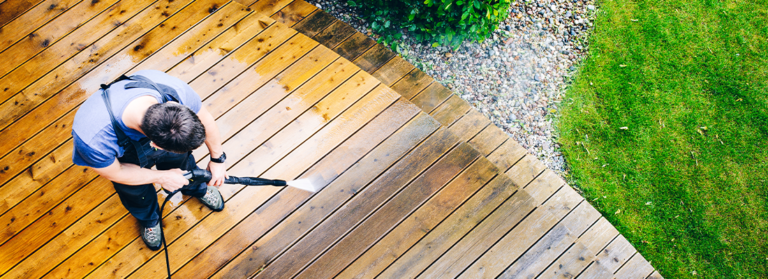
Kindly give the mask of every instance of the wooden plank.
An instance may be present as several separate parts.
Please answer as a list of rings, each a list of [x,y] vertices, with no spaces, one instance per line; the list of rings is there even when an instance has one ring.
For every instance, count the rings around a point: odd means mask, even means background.
[[[232,167],[230,171],[244,176],[262,176],[269,166],[283,158],[284,152],[292,150],[299,144],[363,96],[363,103],[382,104],[382,101],[374,101],[389,98],[393,103],[396,98],[396,93],[387,94],[383,91],[377,91],[373,94],[366,95],[378,82],[370,76],[362,81],[355,77],[340,87],[315,105],[314,109],[310,109],[288,125],[236,165]],[[176,270],[208,246],[208,242],[202,242],[198,239],[217,239],[257,208],[270,197],[282,189],[277,187],[241,187],[245,188],[227,203],[233,205],[224,209],[228,214],[220,214],[210,215],[169,246],[171,257],[171,269]],[[131,275],[141,278],[156,277],[161,276],[166,272],[164,259],[158,257],[149,261]],[[383,110],[388,104],[384,104],[379,110]],[[171,247],[184,247],[175,250]],[[254,199],[255,194],[260,197]],[[254,147],[245,147],[249,150]]]
[[[577,279],[595,279],[610,278],[614,278],[613,273],[603,266],[595,262],[592,262],[585,271],[578,275]]]
[[[597,264],[605,268],[611,273],[615,273],[629,258],[637,252],[632,245],[621,235],[619,235],[605,248],[596,256],[595,264]]]
[[[117,221],[126,216],[127,212],[116,195],[112,195],[104,202],[96,207],[92,211],[62,232],[54,237],[45,245],[26,258],[3,276],[11,278],[40,278],[80,248],[84,248],[80,255],[87,255],[87,259],[80,262],[87,267],[94,268],[90,263],[100,263],[98,255],[108,251],[116,244],[119,238],[112,239],[108,242],[102,242],[98,239],[84,247],[91,240]],[[74,278],[83,277],[86,273],[79,273],[79,267],[74,267],[65,263],[57,267],[55,271],[48,274],[49,277],[68,278]],[[138,232],[138,225],[132,230],[123,230],[121,235],[131,235],[124,232]],[[110,183],[98,179],[95,181],[102,181],[105,190],[111,187]],[[98,245],[98,249],[88,249]],[[131,237],[136,239],[137,233]],[[67,271],[60,273],[62,269]],[[135,220],[130,220],[135,224]]]
[[[363,70],[369,73],[374,73],[378,69],[385,64],[391,59],[397,55],[388,48],[381,44],[376,44],[364,53],[357,58],[354,62],[357,65]]]
[[[45,156],[51,150],[56,147],[56,143],[67,141],[71,138],[71,124],[74,117],[75,111],[71,111],[51,125],[46,128],[30,140],[2,159],[2,161],[8,169],[0,177],[7,179],[28,167],[33,162]],[[30,169],[30,173],[21,175],[23,182],[20,182],[13,187],[3,187],[4,191],[12,191],[14,196],[23,198],[37,190],[42,185],[47,182],[49,178],[59,173],[57,172],[50,173],[42,167],[50,164],[43,163],[37,164],[35,168]],[[199,34],[201,29],[206,30],[220,23],[218,15],[210,18],[204,23],[200,24],[188,32],[194,34]],[[71,164],[70,157],[65,164],[60,161],[64,156],[71,157],[71,145],[68,154],[64,154],[54,157],[57,169],[67,168]],[[226,18],[236,18],[237,14],[228,13],[226,6],[221,12],[221,17]],[[17,201],[13,199],[6,199],[5,204],[9,207]],[[169,53],[168,49],[162,49],[156,55],[163,55]],[[31,178],[34,182],[29,181]]]
[[[370,124],[358,132],[345,143],[302,176],[312,181],[314,185],[322,186],[323,190],[289,216],[282,222],[251,246],[258,249],[248,249],[216,274],[216,278],[246,277],[252,275],[279,255],[281,251],[299,239],[324,218],[344,203],[383,171],[393,164],[432,132],[440,125],[422,113],[406,124],[376,148],[376,140],[389,129]],[[419,111],[414,106],[407,106],[406,102],[398,101],[399,106],[407,107],[411,116]],[[375,118],[387,121],[379,121],[379,125],[388,125],[389,118],[396,115],[388,114]],[[352,164],[357,157],[362,157],[358,162]],[[385,132],[378,133],[379,128]],[[374,132],[369,137],[368,132]],[[276,168],[276,172],[282,168]]]
[[[37,97],[34,102],[24,105],[30,109],[46,98],[56,93],[67,84],[79,78],[78,74],[87,72],[121,48],[132,41],[147,29],[157,24],[160,18],[165,19],[160,13],[172,14],[187,5],[188,1],[177,1],[166,9],[158,10],[150,8],[144,9],[155,0],[141,0],[136,2],[129,2],[129,7],[119,2],[108,13],[104,13],[81,28],[79,28],[58,42],[40,52],[20,66],[12,71],[4,70],[5,75],[0,81],[0,86],[4,90],[0,94],[0,100],[18,101],[23,104],[24,99],[10,98],[20,92],[24,95],[32,95],[28,98]],[[41,83],[36,81],[42,76],[51,76],[55,77],[45,81],[58,82],[39,89]],[[3,113],[2,128],[6,125],[8,114]],[[118,43],[107,41],[109,39],[119,39]],[[67,71],[53,70],[58,68],[66,68]],[[122,22],[121,26],[116,26],[115,22]],[[156,8],[160,4],[154,4]]]
[[[422,71],[418,69],[414,69],[400,80],[392,86],[393,90],[399,93],[404,97],[408,99],[412,99],[433,82],[432,78]]]
[[[455,121],[473,108],[470,105],[459,97],[455,95],[451,95],[447,100],[432,112],[429,114],[445,126],[449,126]]]
[[[456,135],[460,137],[460,141],[464,142],[468,141],[477,134],[481,132],[483,128],[490,124],[490,120],[486,117],[480,113],[473,109],[465,115],[460,119],[454,123],[449,127],[449,131],[453,132]]]
[[[108,0],[104,1],[84,1],[77,4],[71,9],[65,13],[31,33],[7,37],[0,42],[0,60],[5,61],[0,68],[0,77],[3,76],[44,49],[54,44],[60,39],[79,27],[85,25],[89,20],[98,15],[117,2],[119,0]],[[85,27],[91,27],[91,25]]]
[[[62,174],[60,179],[56,179],[42,187],[36,192],[19,203],[0,217],[0,222],[4,229],[2,234],[0,234],[0,244],[3,244],[36,220],[39,217],[47,213],[50,209],[55,207],[62,199],[74,193],[97,176],[93,171],[85,167],[80,167],[76,166],[69,169]],[[7,267],[0,264],[0,271]]]
[[[549,169],[545,169],[543,173],[530,183],[523,188],[535,199],[535,200],[541,204],[547,199],[559,188],[565,184],[565,183],[559,176]],[[514,181],[519,178],[509,175]],[[532,176],[526,176],[526,180],[528,177],[532,178]]]
[[[464,272],[460,274],[459,278],[482,278],[495,277],[502,273],[510,263],[510,261],[519,257],[551,228],[555,226],[562,218],[574,209],[577,205],[583,201],[583,198],[569,188],[564,187],[544,205],[539,207],[523,220],[519,223],[503,237],[499,240],[468,268]],[[496,239],[489,239],[484,241],[492,242]]]
[[[434,82],[426,88],[423,92],[414,97],[411,101],[418,106],[425,112],[430,113],[434,110],[441,104],[447,100],[453,93],[438,82]]]
[[[333,49],[337,53],[341,56],[349,60],[353,61],[374,45],[376,45],[376,42],[364,34],[358,32],[353,35]]]
[[[444,221],[406,251],[399,252],[394,250],[392,254],[383,252],[376,255],[381,258],[382,263],[375,266],[369,267],[370,271],[361,274],[356,278],[366,278],[375,277],[380,271],[379,278],[414,278],[450,248],[498,207],[516,193],[518,188],[514,186],[509,178],[503,175],[498,175],[490,183],[478,191],[473,197],[454,212]],[[389,267],[385,266],[394,261]]]
[[[40,139],[40,141],[36,140],[30,142],[31,144],[25,144],[26,148],[21,148],[16,153],[8,155],[4,160],[8,159],[19,158],[18,160],[24,161],[23,156],[31,157],[38,156],[44,156],[46,153],[45,147],[52,149],[57,146],[50,143],[57,143],[52,139],[58,139],[61,141],[66,141],[69,137],[71,129],[71,120],[75,113],[69,113],[63,118],[57,121],[57,124],[50,126],[44,130],[45,132],[35,137],[35,139]],[[36,190],[35,184],[25,184],[19,184],[20,189],[14,190],[18,193],[23,193],[30,194]],[[58,200],[60,198],[50,197],[54,200]],[[26,152],[23,150],[31,150],[33,151]]]
[[[406,271],[406,274],[418,275],[418,278],[454,278],[460,274],[465,268],[471,264],[473,260],[479,257],[499,239],[512,229],[516,227],[520,220],[524,220],[535,209],[539,211],[543,209],[537,209],[531,197],[524,191],[519,191],[507,200],[479,224],[470,230],[469,233],[460,236],[460,240],[451,246],[446,244],[447,251],[443,254],[438,256],[434,262],[426,262],[420,261],[420,266],[429,266],[423,271],[418,269]]]
[[[268,110],[256,120],[250,123],[246,120],[252,119],[257,115],[240,115],[246,121],[240,120],[239,123],[248,124],[242,129],[224,127],[225,131],[236,132],[223,145],[224,149],[230,151],[227,158],[235,162],[246,156],[250,151],[259,146],[282,127],[300,115],[340,85],[347,81],[354,72],[354,65],[344,60],[337,60],[319,74],[320,78],[312,79],[272,107],[267,106]],[[197,158],[201,158],[207,154],[207,150],[198,149],[193,153]],[[361,75],[356,75],[350,79],[360,79],[365,77]],[[250,105],[247,103],[240,103],[244,106]]]
[[[245,71],[204,101],[204,105],[216,118],[220,117],[230,109],[257,109],[264,111],[321,71],[337,58],[331,51],[321,47],[314,48],[318,45],[303,35],[299,35],[290,40]],[[249,119],[230,119],[236,122],[225,122],[226,127],[220,127],[220,131],[228,130],[230,126],[240,128],[245,125],[236,125],[236,123],[251,120]],[[237,117],[230,112],[228,118]],[[243,102],[247,102],[242,106],[234,106]],[[214,77],[222,75],[215,74]]]
[[[37,29],[77,6],[83,0],[47,0],[34,7],[14,20],[8,23],[0,29],[0,51],[5,50],[12,45],[30,34]],[[2,73],[1,76],[6,73]]]
[[[282,35],[274,36],[275,32],[275,28],[281,29],[285,26],[277,26],[272,19],[260,17],[260,15],[256,14],[257,21],[250,17],[235,25],[230,29],[190,55],[181,62],[171,68],[168,73],[188,83],[192,81],[213,66],[223,62],[233,52],[253,52],[262,51],[262,56],[273,50],[286,41],[289,37]],[[262,50],[266,47],[267,52]]]
[[[532,181],[532,178],[536,177],[540,174],[546,169],[545,165],[533,157],[533,155],[527,154],[515,164],[506,173],[513,181],[517,186],[521,187],[525,187],[528,183]]]
[[[550,265],[551,266],[538,277],[542,278],[574,278],[582,272],[594,259],[596,254],[612,240],[618,233],[608,221],[604,218],[600,218],[594,225],[577,240],[575,244],[566,251],[563,255]]]
[[[528,152],[517,143],[514,139],[510,138],[488,156],[488,159],[493,162],[496,166],[505,171],[507,171],[521,159]]]
[[[446,155],[387,202],[375,211],[338,242],[326,251],[300,273],[296,278],[329,278],[338,274],[359,255],[375,243],[395,226],[407,217],[437,192],[445,188],[447,183],[454,179],[463,185],[469,180],[484,180],[483,183],[493,177],[494,173],[485,168],[479,168],[465,171],[480,154],[469,145],[462,143]]]
[[[225,57],[231,52],[236,50],[247,41],[262,32],[273,24],[274,20],[265,17],[252,11],[251,9],[236,5],[228,5],[218,10],[212,17],[218,17],[217,22],[207,28],[195,28],[185,33],[165,47],[168,51],[162,55],[153,55],[131,70],[128,75],[140,70],[151,69],[166,71],[171,75],[185,81],[189,82]],[[227,14],[232,9],[238,9],[238,13]],[[206,40],[200,40],[200,38],[214,38],[210,42]]]
[[[529,248],[522,245],[523,249],[528,249],[497,278],[520,278],[524,277],[529,278],[537,276],[555,260],[559,256],[569,248],[579,236],[600,218],[600,213],[593,208],[588,202],[583,202],[533,245]],[[496,258],[499,261],[510,263],[513,258]]]
[[[256,275],[257,278],[274,278],[278,276],[291,276],[299,271],[317,255],[361,220],[365,216],[392,195],[401,187],[414,178],[438,159],[439,155],[450,149],[456,142],[455,137],[444,129],[440,129],[412,152],[397,163],[364,189],[355,191],[355,197],[340,208],[331,216]]]
[[[55,151],[41,159],[19,175],[15,177],[4,187],[0,188],[0,196],[4,198],[0,203],[0,216],[43,186],[72,165],[71,154],[72,156],[72,142],[69,140],[62,145],[58,147]]]
[[[314,48],[318,44],[305,36],[294,36],[295,32],[291,30],[286,26],[281,24],[274,24],[245,45],[240,48],[195,79],[190,84],[195,90],[204,100],[239,74],[250,68],[252,64],[258,61],[268,55],[274,59],[290,59],[291,62],[282,62],[290,64]],[[286,64],[262,63],[261,65],[271,65],[267,68],[275,72],[274,68],[283,69]],[[272,54],[272,52],[279,49],[280,52]],[[259,71],[259,68],[254,68],[255,71]],[[224,104],[231,106],[229,102]]]
[[[654,271],[651,275],[646,278],[651,279],[663,279],[663,278],[659,273],[658,271]]]
[[[316,10],[316,11],[308,16],[303,20],[293,26],[293,29],[309,37],[313,37],[322,31],[335,21],[337,21],[333,16],[319,9]]]
[[[359,152],[367,152],[408,119],[391,119],[394,112],[407,113],[414,108],[403,102],[398,103],[384,112],[383,116],[392,121],[394,128],[383,128],[384,121],[376,115],[386,108],[387,102],[366,102],[381,96],[400,97],[396,93],[381,91],[382,95],[372,92],[317,133],[282,160],[290,163],[280,163],[266,172],[264,176],[294,178],[321,158],[324,159],[301,176],[313,180],[313,186],[321,189],[330,181],[325,178],[314,178],[325,172],[342,171],[354,163],[359,157],[344,151],[348,148],[365,148]],[[295,240],[282,234],[267,245],[259,245],[258,252],[248,248],[256,241],[262,239],[266,232],[274,233],[270,230],[285,218],[295,209],[301,205],[314,194],[303,191],[282,190],[265,204],[191,261],[176,274],[181,277],[210,276],[219,268],[230,262],[223,273],[227,273],[240,262],[246,261],[245,270],[234,271],[239,274],[254,273],[253,256],[257,253],[264,253],[267,247],[277,247],[276,243]],[[373,124],[384,131],[376,135],[370,135],[371,143],[358,142],[367,140],[356,130],[367,123],[372,117],[376,117]],[[324,158],[322,157],[342,142],[345,143]],[[353,141],[343,141],[348,137],[354,133]],[[363,128],[365,132],[372,131],[371,128]],[[330,191],[335,195],[340,191]],[[411,116],[417,111],[410,111]],[[259,161],[263,158],[255,156]],[[325,167],[329,169],[322,169],[318,167]]]
[[[509,139],[509,136],[495,125],[491,124],[485,127],[485,129],[476,136],[469,141],[468,143],[483,154],[484,156],[488,156],[504,142]]]
[[[0,30],[8,23],[12,21],[37,5],[44,0],[14,0],[10,1],[5,1],[0,4]]]
[[[11,151],[8,155],[0,159],[0,185],[4,185],[21,173],[26,171],[27,175],[31,175],[35,179],[39,179],[36,175],[35,171],[28,169],[31,165],[38,161],[56,147],[53,143],[64,142],[71,137],[71,124],[74,117],[74,113],[69,113],[61,118],[43,131],[44,132],[37,135],[16,149]],[[8,202],[8,207],[0,205],[1,212],[5,212],[9,208],[12,203]],[[20,196],[25,196],[32,192],[24,192],[27,193]],[[18,189],[13,191],[18,192]]]
[[[136,41],[132,40],[141,36],[141,24],[156,23],[141,16],[135,17],[130,21],[141,21],[140,23],[121,25],[119,35],[114,32],[102,38],[98,44],[77,55],[38,81],[24,92],[42,92],[35,96],[31,95],[29,100],[25,101],[27,93],[15,96],[23,99],[17,106],[10,102],[14,107],[4,110],[2,115],[10,117],[2,119],[3,125],[7,125],[21,113],[26,113],[23,117],[4,129],[0,134],[5,140],[0,150],[11,150],[56,119],[50,115],[62,115],[71,110],[89,96],[88,91],[97,89],[99,84],[115,79],[120,74],[156,51],[179,34],[208,15],[208,9],[201,9],[210,5],[219,5],[224,0],[207,0],[193,3],[164,22],[164,25],[153,29]],[[107,57],[118,51],[120,52],[101,65],[99,57]],[[67,85],[61,81],[73,81],[85,73],[89,73],[86,77],[80,79],[75,83]],[[46,101],[50,95],[62,89],[67,88]],[[128,47],[121,50],[117,47],[130,42]],[[176,0],[168,6],[173,5],[183,0]],[[148,9],[159,12],[165,9]],[[60,73],[64,78],[58,79]],[[95,67],[95,71],[87,72]],[[43,101],[42,105],[35,107]]]
[[[310,14],[317,10],[317,7],[302,0],[297,0],[299,1],[294,1],[277,12],[271,18],[279,22],[288,26],[293,26],[305,18]]]
[[[654,272],[654,268],[650,264],[640,253],[635,253],[630,260],[619,269],[615,274],[615,278],[620,279],[641,278],[645,278],[649,276]]]
[[[488,160],[481,156],[471,166],[464,170],[461,174],[428,200],[367,250],[358,258],[341,272],[336,278],[360,278],[364,277],[373,278],[393,261],[433,229],[449,215],[487,183],[498,174],[498,170]],[[368,234],[380,234],[386,230],[367,231]],[[375,224],[374,215],[365,222]],[[382,207],[376,214],[385,214]],[[366,230],[361,225],[355,231]]]
[[[263,14],[270,17],[285,7],[294,0],[240,0],[246,3],[249,1],[252,3],[243,6],[247,6],[259,13]]]
[[[317,33],[313,38],[320,43],[329,48],[333,49],[357,32],[355,29],[346,23],[339,20],[333,19],[333,23],[323,30]]]
[[[411,72],[415,67],[411,64],[399,56],[396,56],[374,73],[373,75],[383,83],[389,86],[392,86],[407,74]]]

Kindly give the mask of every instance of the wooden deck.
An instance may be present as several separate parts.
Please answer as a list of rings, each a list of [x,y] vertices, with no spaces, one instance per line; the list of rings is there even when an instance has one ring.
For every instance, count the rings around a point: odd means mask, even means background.
[[[594,208],[553,173],[463,100],[381,45],[305,1],[275,0],[8,0],[0,1],[0,160],[0,275],[4,278],[104,278],[111,277],[158,278],[166,276],[163,252],[150,252],[139,238],[138,225],[122,206],[110,183],[87,168],[72,165],[70,127],[78,106],[103,83],[145,68],[163,70],[190,83],[216,118],[224,139],[231,174],[285,179],[306,178],[323,189],[315,194],[291,188],[221,186],[227,204],[223,212],[213,213],[193,198],[164,208],[164,224],[174,278],[498,278],[661,278],[657,271]],[[207,150],[196,150],[201,165],[207,162]]]

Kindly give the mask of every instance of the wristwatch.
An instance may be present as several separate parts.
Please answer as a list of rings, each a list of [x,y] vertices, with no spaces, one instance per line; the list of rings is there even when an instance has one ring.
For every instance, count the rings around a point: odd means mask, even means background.
[[[210,161],[217,163],[224,163],[226,159],[226,155],[223,151],[222,154],[219,158],[211,158]]]

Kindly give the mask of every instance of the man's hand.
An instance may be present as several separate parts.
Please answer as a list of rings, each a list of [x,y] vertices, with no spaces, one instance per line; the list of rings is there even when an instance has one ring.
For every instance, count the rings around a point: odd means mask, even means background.
[[[226,173],[226,167],[225,163],[216,163],[211,161],[208,164],[207,170],[211,172],[212,177],[208,185],[212,186],[219,187],[224,183],[225,178],[228,178],[228,175]]]
[[[157,183],[163,188],[168,191],[172,192],[181,188],[189,183],[188,179],[184,178],[184,171],[178,168],[173,169],[162,171],[158,171],[162,173]]]

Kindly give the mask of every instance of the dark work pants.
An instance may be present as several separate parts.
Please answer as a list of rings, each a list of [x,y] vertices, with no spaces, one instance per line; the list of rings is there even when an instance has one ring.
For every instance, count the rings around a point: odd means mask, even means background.
[[[152,184],[138,185],[126,185],[113,182],[114,187],[122,202],[125,207],[140,223],[144,227],[154,227],[160,220],[160,210],[155,188]],[[147,157],[146,165],[141,166],[135,150],[132,146],[127,147],[123,156],[118,158],[118,162],[134,164],[149,169],[153,166],[156,166],[157,170],[166,170],[176,168],[180,168],[183,170],[199,169],[195,162],[193,155],[189,154],[178,154],[161,150],[156,150],[149,145],[149,141],[146,138],[140,141],[143,151]],[[196,185],[186,185],[181,190],[182,194],[196,197],[200,197],[204,196],[207,190],[207,186],[204,182]]]

